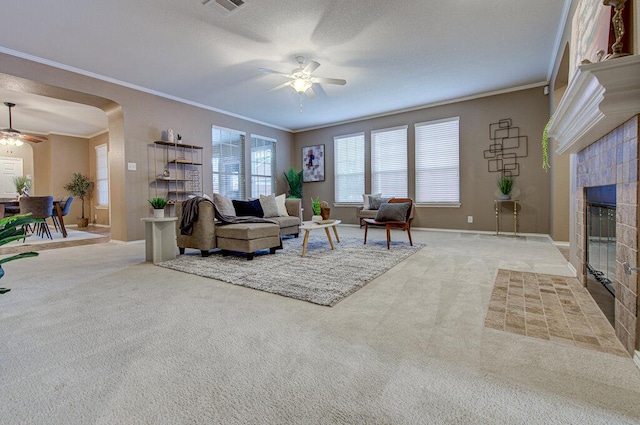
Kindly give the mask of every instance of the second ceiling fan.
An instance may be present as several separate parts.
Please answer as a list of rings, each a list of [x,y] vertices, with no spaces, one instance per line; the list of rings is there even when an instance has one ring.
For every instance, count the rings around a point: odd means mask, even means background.
[[[346,85],[346,80],[342,79],[319,77],[311,75],[320,65],[318,62],[311,60],[305,66],[304,62],[305,60],[304,56],[296,56],[295,58],[299,65],[299,67],[292,70],[290,73],[282,72],[266,68],[259,68],[260,72],[282,75],[290,80],[270,90],[275,90],[290,86],[300,95],[305,94],[310,98],[315,97],[314,84],[324,83],[329,84],[342,85]]]
[[[17,130],[12,127],[12,113],[11,109],[17,105],[11,102],[4,102],[4,105],[8,107],[9,111],[9,128],[0,129],[0,144],[7,145],[14,145],[19,146],[23,144],[23,141],[27,141],[35,143],[41,142],[48,139],[44,136],[37,136],[24,133]]]

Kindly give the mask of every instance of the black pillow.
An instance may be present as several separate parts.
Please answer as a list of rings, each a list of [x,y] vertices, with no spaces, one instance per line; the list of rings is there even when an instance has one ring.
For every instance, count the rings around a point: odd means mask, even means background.
[[[251,201],[247,201],[233,200],[232,202],[236,212],[236,216],[246,216],[263,217],[264,213],[260,203],[260,199],[256,199]]]
[[[407,217],[407,213],[410,207],[410,203],[386,203],[381,205],[377,212],[375,220],[379,222],[387,222],[391,221],[400,222],[404,222]]]

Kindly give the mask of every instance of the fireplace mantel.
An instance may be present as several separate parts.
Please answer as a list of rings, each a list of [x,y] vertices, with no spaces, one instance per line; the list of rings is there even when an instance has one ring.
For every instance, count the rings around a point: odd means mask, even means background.
[[[555,112],[548,131],[549,138],[559,143],[557,153],[577,153],[632,117],[640,113],[640,55],[634,55],[603,62],[581,65],[578,69]]]

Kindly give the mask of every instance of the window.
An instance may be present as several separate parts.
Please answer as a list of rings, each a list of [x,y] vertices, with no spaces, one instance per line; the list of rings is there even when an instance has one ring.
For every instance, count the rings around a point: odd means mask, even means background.
[[[260,195],[267,195],[274,194],[275,190],[275,152],[276,142],[274,139],[270,139],[259,136],[252,135],[251,140],[251,196],[258,199]]]
[[[416,196],[416,203],[460,203],[459,186],[459,117],[415,124]]]
[[[214,193],[218,193],[237,200],[244,199],[245,195],[244,190],[243,166],[244,162],[244,146],[245,134],[236,131],[214,127],[212,129],[212,157],[213,189]]]
[[[358,203],[362,202],[362,195],[365,191],[365,146],[364,133],[344,136],[338,136],[334,138],[335,200],[336,203]]]
[[[108,207],[109,203],[109,192],[108,169],[108,153],[107,144],[103,144],[95,147],[96,161],[96,181],[97,207]]]
[[[372,131],[371,160],[372,193],[381,193],[385,197],[408,197],[407,140],[407,126]]]

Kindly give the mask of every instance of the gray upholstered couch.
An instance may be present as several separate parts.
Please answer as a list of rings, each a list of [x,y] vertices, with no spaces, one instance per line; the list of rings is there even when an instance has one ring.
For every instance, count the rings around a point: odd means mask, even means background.
[[[285,204],[289,217],[268,217],[279,224],[263,223],[251,223],[229,224],[222,225],[214,220],[214,212],[213,205],[207,201],[199,203],[198,219],[193,226],[192,235],[182,235],[180,229],[180,218],[176,225],[177,245],[181,254],[188,248],[200,250],[203,256],[208,255],[211,249],[219,248],[228,251],[246,252],[249,259],[253,258],[253,252],[265,249],[270,249],[272,254],[276,248],[281,246],[280,237],[290,235],[298,236],[302,218],[301,199],[286,199]],[[179,219],[182,215],[182,202],[177,202],[176,207],[176,214]]]

